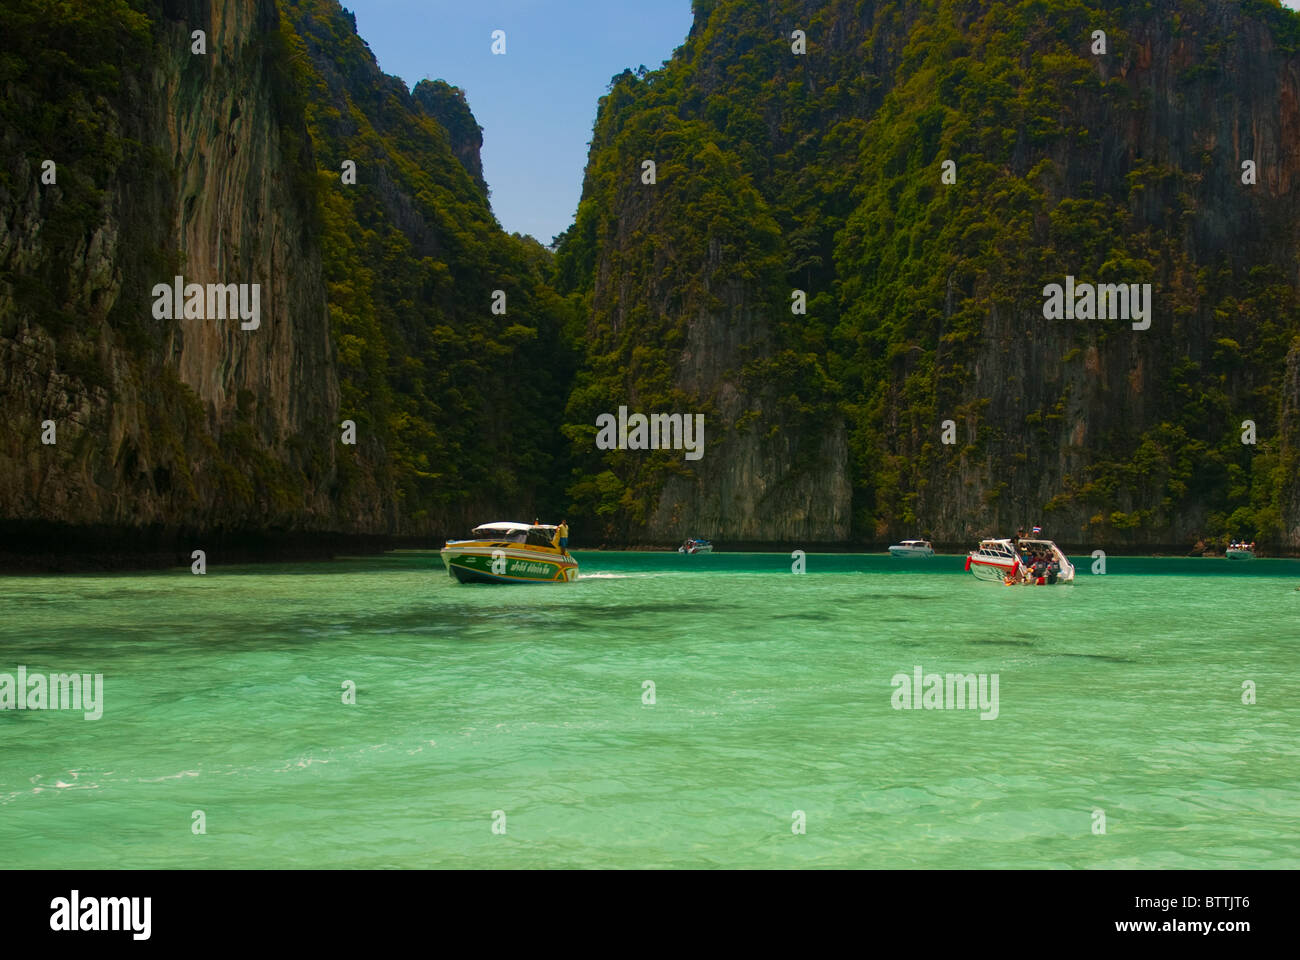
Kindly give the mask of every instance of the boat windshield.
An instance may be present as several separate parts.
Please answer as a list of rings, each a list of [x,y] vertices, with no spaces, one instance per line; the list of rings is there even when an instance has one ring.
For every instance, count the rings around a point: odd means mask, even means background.
[[[1049,552],[1056,552],[1058,548],[1053,542],[1048,540],[1021,538],[1018,545],[1023,553],[1027,548],[1037,550]]]
[[[476,526],[472,532],[474,539],[552,547],[558,527],[552,525],[531,525],[511,523],[493,523]]]

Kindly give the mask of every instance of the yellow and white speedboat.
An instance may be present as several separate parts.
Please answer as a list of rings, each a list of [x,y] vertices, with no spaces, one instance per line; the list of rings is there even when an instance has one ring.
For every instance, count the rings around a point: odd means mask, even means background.
[[[448,540],[440,554],[450,576],[462,583],[566,583],[578,579],[578,562],[558,547],[556,525],[496,521],[473,528],[471,540]]]

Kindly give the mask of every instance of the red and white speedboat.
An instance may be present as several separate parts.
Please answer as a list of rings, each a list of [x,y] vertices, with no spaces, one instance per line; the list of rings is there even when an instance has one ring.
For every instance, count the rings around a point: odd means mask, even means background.
[[[702,539],[688,539],[678,549],[678,553],[692,554],[713,553],[713,545],[710,541]]]
[[[1022,559],[1026,554],[1044,553],[1060,567],[1055,579],[1057,583],[1071,583],[1075,575],[1075,569],[1063,552],[1050,540],[1021,538],[1019,542],[1019,557],[1010,539],[990,539],[981,541],[980,546],[968,554],[965,569],[981,580],[1004,582],[1037,582],[1029,574]]]

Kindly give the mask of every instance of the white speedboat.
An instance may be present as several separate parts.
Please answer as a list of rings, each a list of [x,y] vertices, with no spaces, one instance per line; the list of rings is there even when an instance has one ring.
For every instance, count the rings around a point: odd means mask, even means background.
[[[699,539],[687,539],[678,549],[678,553],[691,554],[700,554],[713,552],[713,546],[710,540]]]
[[[932,545],[928,540],[903,540],[898,544],[892,545],[887,549],[891,556],[903,558],[931,557],[935,555]]]
[[[557,545],[557,526],[547,524],[531,524],[516,522],[496,522],[480,525],[472,530],[472,540],[448,540],[440,555],[450,576],[462,583],[474,582],[515,584],[522,583],[568,583],[578,578],[578,562]]]
[[[989,539],[981,541],[980,546],[968,554],[965,569],[980,579],[1008,583],[1025,583],[1046,585],[1050,583],[1072,583],[1075,576],[1075,568],[1055,543],[1049,540],[1030,538],[1019,538],[1019,556],[1011,539]],[[1040,577],[1034,576],[1024,560],[1036,554],[1044,555],[1052,565],[1059,567],[1054,579],[1049,572]]]

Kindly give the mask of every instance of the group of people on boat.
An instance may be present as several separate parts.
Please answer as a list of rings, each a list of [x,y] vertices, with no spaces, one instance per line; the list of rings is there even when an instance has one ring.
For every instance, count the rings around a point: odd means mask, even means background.
[[[1005,581],[1008,585],[1020,583],[1039,585],[1055,585],[1061,572],[1060,562],[1052,551],[1036,546],[1031,546],[1022,551],[1020,547],[1020,540],[1025,536],[1022,528],[1011,540],[1019,563],[1006,576]],[[1040,531],[1035,528],[1035,535]]]
[[[1254,552],[1256,548],[1256,545],[1254,541],[1247,542],[1243,541],[1234,540],[1229,543],[1228,550],[1246,550]]]

